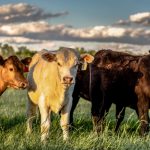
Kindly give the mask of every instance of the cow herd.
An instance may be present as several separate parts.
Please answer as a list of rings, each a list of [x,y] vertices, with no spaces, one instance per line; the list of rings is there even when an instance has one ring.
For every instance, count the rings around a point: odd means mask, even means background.
[[[37,53],[31,58],[27,58],[20,60],[15,56],[11,56],[4,60],[1,56],[0,59],[0,95],[9,87],[12,87],[16,89],[20,88],[24,89],[27,88],[28,103],[27,104],[27,134],[32,133],[32,122],[36,115],[37,108],[39,109],[41,117],[41,141],[45,142],[49,135],[50,121],[51,112],[59,113],[61,117],[60,119],[60,123],[63,133],[63,139],[67,140],[69,136],[69,129],[70,125],[73,125],[73,113],[80,98],[81,97],[91,102],[91,113],[94,127],[98,134],[103,130],[104,120],[112,104],[116,104],[116,124],[115,131],[117,131],[124,117],[126,107],[129,107],[135,110],[138,116],[140,123],[140,134],[145,135],[148,131],[149,121],[149,117],[148,113],[150,104],[150,55],[137,56],[128,54],[126,53],[109,50],[101,50],[96,53],[94,57],[88,54],[84,54],[80,55],[78,51],[73,49],[65,47],[57,51],[51,51],[43,50]],[[26,70],[27,65],[29,65],[29,70],[27,79],[23,76],[23,71]]]

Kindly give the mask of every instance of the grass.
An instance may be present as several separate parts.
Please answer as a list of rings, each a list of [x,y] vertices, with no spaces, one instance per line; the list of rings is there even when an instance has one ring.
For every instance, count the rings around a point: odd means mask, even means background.
[[[47,150],[47,149],[51,150],[55,149],[62,150],[73,150],[71,149],[80,150],[150,150],[150,134],[145,137],[141,138],[138,133],[138,128],[139,124],[136,116],[133,110],[129,109],[126,112],[126,116],[121,126],[118,134],[114,133],[115,120],[115,116],[114,105],[111,109],[107,117],[106,122],[106,126],[104,131],[98,138],[95,132],[93,132],[93,128],[91,119],[90,108],[91,106],[89,102],[80,99],[80,103],[79,103],[74,116],[75,122],[75,126],[74,130],[70,134],[70,140],[67,142],[63,142],[62,137],[62,132],[59,123],[59,115],[53,115],[52,120],[52,124],[50,130],[50,134],[49,139],[46,145],[42,145],[40,142],[40,123],[38,119],[34,123],[34,130],[30,137],[25,134],[26,130],[26,114],[25,116],[26,108],[26,91],[18,90],[19,91],[13,90],[7,90],[0,98],[0,150],[14,150],[12,149],[19,150],[30,150],[34,149],[35,150],[42,149]]]

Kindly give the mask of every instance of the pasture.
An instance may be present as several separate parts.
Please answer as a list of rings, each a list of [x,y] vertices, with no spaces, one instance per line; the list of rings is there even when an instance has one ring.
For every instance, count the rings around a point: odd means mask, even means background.
[[[70,139],[67,143],[62,141],[62,131],[59,124],[59,115],[52,115],[52,123],[50,129],[50,136],[48,141],[46,145],[42,145],[40,142],[40,122],[38,118],[34,120],[33,132],[31,136],[26,136],[26,98],[27,100],[26,94],[26,90],[14,90],[10,89],[5,92],[0,98],[0,150],[11,150],[15,149],[16,150],[47,149],[54,150],[52,149],[65,150],[71,150],[73,149],[78,150],[82,149],[87,150],[130,150],[146,150],[150,149],[150,134],[143,138],[139,137],[138,130],[139,124],[136,116],[134,112],[130,109],[126,109],[126,116],[120,128],[120,130],[117,135],[114,133],[115,119],[115,108],[113,105],[107,117],[106,122],[105,129],[101,136],[97,137],[96,133],[93,132],[93,128],[91,119],[90,108],[91,106],[89,102],[81,100],[76,109],[74,117],[75,121],[75,126],[74,130],[70,134]]]

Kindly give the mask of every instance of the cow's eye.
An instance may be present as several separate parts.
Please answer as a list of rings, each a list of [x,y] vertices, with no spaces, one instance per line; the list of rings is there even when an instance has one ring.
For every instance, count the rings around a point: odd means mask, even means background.
[[[56,64],[59,64],[57,65],[61,67],[62,66],[59,62]]]
[[[13,68],[9,68],[9,71],[13,71]]]

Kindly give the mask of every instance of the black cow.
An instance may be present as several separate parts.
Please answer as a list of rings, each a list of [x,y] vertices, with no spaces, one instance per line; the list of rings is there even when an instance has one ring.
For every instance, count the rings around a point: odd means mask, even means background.
[[[120,124],[124,117],[125,109],[127,106],[136,110],[137,113],[141,122],[141,126],[140,133],[143,135],[148,129],[148,115],[149,101],[150,91],[149,93],[150,86],[149,81],[150,83],[150,55],[144,56],[133,56],[125,53],[117,52],[109,50],[103,50],[96,53],[94,61],[88,69],[87,71],[79,71],[77,76],[77,80],[73,96],[73,106],[71,111],[71,115],[73,114],[73,111],[78,101],[79,97],[82,97],[91,101],[92,103],[92,113],[93,121],[95,125],[98,132],[101,128],[101,124],[104,118],[105,114],[109,109],[112,103],[116,103],[116,110],[117,124],[115,130],[117,131]],[[73,121],[71,116],[71,122]]]

